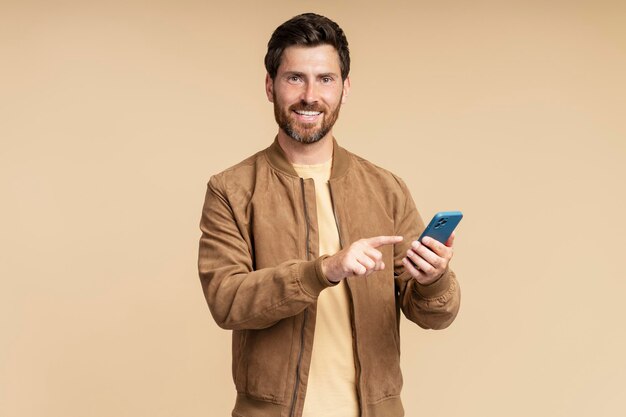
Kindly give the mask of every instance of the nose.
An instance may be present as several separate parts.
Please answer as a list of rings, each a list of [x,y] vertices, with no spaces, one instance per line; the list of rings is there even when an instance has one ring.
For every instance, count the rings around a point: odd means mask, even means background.
[[[316,88],[315,82],[307,82],[304,86],[302,93],[301,100],[304,103],[309,104],[314,103],[318,101],[317,89]]]

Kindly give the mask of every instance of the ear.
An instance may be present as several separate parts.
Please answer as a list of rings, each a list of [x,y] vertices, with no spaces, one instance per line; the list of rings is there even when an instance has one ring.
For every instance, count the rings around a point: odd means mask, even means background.
[[[273,81],[269,74],[269,73],[266,74],[265,83],[265,89],[266,95],[269,101],[273,103]]]
[[[343,81],[343,90],[342,94],[341,103],[343,104],[346,102],[349,92],[351,85],[350,79],[349,76]]]

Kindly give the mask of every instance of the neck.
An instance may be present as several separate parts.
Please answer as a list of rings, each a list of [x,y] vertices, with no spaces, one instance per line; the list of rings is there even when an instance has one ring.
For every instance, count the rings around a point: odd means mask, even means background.
[[[282,129],[280,129],[277,138],[280,145],[290,163],[294,164],[309,165],[321,164],[332,158],[333,152],[333,139],[332,132],[328,132],[328,134],[318,141],[314,143],[305,144],[297,141],[288,136]]]

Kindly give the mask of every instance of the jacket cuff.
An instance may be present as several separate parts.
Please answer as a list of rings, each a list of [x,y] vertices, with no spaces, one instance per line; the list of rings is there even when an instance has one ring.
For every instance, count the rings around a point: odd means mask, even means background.
[[[305,262],[300,263],[300,282],[305,292],[315,297],[319,296],[319,293],[324,289],[338,284],[330,281],[329,281],[322,271],[321,262],[328,257],[328,255],[324,255],[313,261]]]
[[[432,283],[426,285],[420,284],[416,279],[415,286],[416,291],[425,299],[430,299],[437,298],[445,294],[449,289],[451,285],[452,276],[453,272],[451,270],[447,269],[442,276]]]

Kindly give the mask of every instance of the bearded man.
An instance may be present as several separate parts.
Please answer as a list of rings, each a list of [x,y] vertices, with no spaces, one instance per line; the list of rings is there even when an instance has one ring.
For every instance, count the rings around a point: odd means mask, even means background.
[[[265,60],[267,97],[273,104],[278,133],[272,145],[209,179],[200,227],[199,272],[204,293],[213,318],[220,327],[232,330],[232,368],[237,397],[232,416],[244,417],[357,417],[396,417],[405,415],[400,398],[402,385],[399,328],[400,312],[422,328],[443,329],[453,321],[459,309],[460,294],[457,279],[448,267],[452,254],[454,235],[444,244],[428,238],[416,240],[425,227],[403,180],[339,146],[331,131],[350,90],[350,56],[345,34],[335,22],[323,16],[309,13],[294,17],[277,28],[270,39]]]

